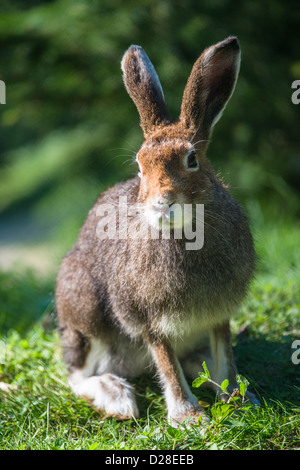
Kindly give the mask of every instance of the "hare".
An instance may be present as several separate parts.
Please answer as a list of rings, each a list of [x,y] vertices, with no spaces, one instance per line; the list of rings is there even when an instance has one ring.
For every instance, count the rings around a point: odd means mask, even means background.
[[[206,49],[194,64],[184,91],[179,120],[170,119],[159,79],[151,62],[141,47],[133,45],[125,52],[121,65],[125,87],[137,108],[145,140],[136,156],[139,172],[136,177],[124,183],[120,183],[102,194],[90,212],[75,245],[62,261],[57,280],[56,301],[60,332],[65,361],[69,371],[69,383],[75,395],[85,398],[104,414],[122,420],[139,416],[134,391],[128,380],[150,370],[158,376],[165,398],[169,422],[177,427],[189,416],[191,424],[199,422],[198,417],[205,419],[205,414],[189,388],[186,377],[196,378],[201,367],[202,360],[206,360],[214,379],[219,383],[228,377],[231,388],[235,387],[236,370],[231,345],[229,319],[239,306],[245,295],[255,267],[255,255],[252,238],[245,215],[206,159],[206,152],[211,131],[232,94],[236,83],[240,61],[240,47],[236,37],[230,37]],[[204,239],[199,249],[187,249],[187,236],[176,237],[175,232],[186,227],[188,222],[194,227],[198,223],[204,227]],[[136,231],[136,223],[152,228],[155,236],[143,237],[127,235]],[[118,212],[121,198],[129,209],[138,205],[139,210],[125,219]],[[184,216],[175,218],[174,211],[188,205],[192,207],[187,223]],[[204,219],[198,216],[195,210],[197,206],[204,207]],[[108,236],[101,224],[105,219],[106,227],[115,225]],[[163,236],[165,228],[169,226],[169,236]]]

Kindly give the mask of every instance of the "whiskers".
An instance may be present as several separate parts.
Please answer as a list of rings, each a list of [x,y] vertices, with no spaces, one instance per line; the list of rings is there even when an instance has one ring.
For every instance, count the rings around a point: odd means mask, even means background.
[[[205,209],[205,213],[209,216],[208,217],[217,221],[226,226],[227,227],[229,223],[232,227],[233,225],[232,221],[227,218],[222,216],[218,213],[208,209]]]
[[[222,231],[222,228],[221,228],[218,223],[218,228],[213,224],[207,221],[206,214],[208,214],[208,219],[211,218],[221,223],[226,228],[227,224],[226,220],[221,217],[216,216],[212,215],[212,213],[211,212],[204,209],[204,214],[203,218],[200,218],[200,217],[196,215],[194,220],[196,224],[203,224],[205,229],[205,227],[207,227],[215,232],[217,238],[223,240],[230,248],[230,242],[225,235],[226,234],[226,230]]]
[[[113,148],[108,151],[112,152],[119,151],[123,151],[123,153],[119,153],[113,156],[107,163],[108,164],[118,159],[123,159],[124,157],[128,157],[127,159],[122,161],[121,164],[123,165],[127,164],[131,165],[135,165],[136,163],[136,156],[137,152],[134,148],[130,149],[125,147],[120,147],[116,148]],[[130,145],[129,142],[128,145]]]
[[[192,141],[193,147],[194,145],[195,150],[201,150],[195,146],[199,145],[198,144],[206,142],[209,143],[210,141],[210,139],[202,139],[200,140],[199,140],[195,142]]]

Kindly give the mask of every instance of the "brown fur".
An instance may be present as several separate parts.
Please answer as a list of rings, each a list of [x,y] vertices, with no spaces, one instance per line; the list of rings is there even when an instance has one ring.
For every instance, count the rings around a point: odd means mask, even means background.
[[[136,355],[137,347],[150,352],[165,391],[167,403],[178,399],[179,414],[169,410],[170,419],[180,422],[188,415],[198,416],[202,412],[187,391],[176,356],[174,340],[181,344],[182,354],[193,353],[191,339],[196,332],[211,331],[211,346],[216,349],[223,344],[229,367],[220,374],[230,374],[230,379],[234,381],[234,367],[228,320],[244,298],[253,272],[255,258],[252,240],[246,217],[223,183],[214,173],[205,155],[212,124],[228,101],[233,90],[238,70],[239,48],[236,38],[229,38],[205,51],[194,65],[184,93],[180,119],[176,122],[170,122],[159,81],[149,60],[140,47],[132,46],[126,53],[122,62],[125,85],[140,114],[145,141],[137,155],[142,175],[124,183],[118,184],[102,195],[90,212],[74,247],[63,261],[57,280],[56,302],[67,360],[71,370],[80,370],[88,356],[90,339],[95,338],[108,347],[111,355],[111,370],[127,377],[139,372]],[[120,196],[127,196],[129,204],[140,203],[151,208],[156,200],[168,203],[177,202],[205,204],[205,239],[203,249],[196,251],[186,251],[184,239],[128,239],[99,240],[96,230],[99,219],[96,208],[105,203],[117,207]],[[195,171],[187,171],[183,160],[191,148],[196,149],[199,168]],[[172,399],[168,398],[167,390],[172,389]],[[212,351],[215,360],[219,361],[218,354]],[[128,224],[136,223],[133,217]]]
[[[230,37],[225,40],[205,50],[194,64],[193,68],[184,91],[181,109],[181,120],[187,128],[191,129],[198,136],[204,137],[209,135],[212,124],[229,100],[234,89],[239,68],[239,45],[236,38]]]

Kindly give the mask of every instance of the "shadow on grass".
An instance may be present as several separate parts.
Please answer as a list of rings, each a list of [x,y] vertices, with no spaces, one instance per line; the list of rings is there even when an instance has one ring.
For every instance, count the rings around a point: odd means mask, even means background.
[[[261,335],[255,338],[249,338],[238,340],[234,350],[238,371],[250,381],[249,391],[255,392],[263,407],[264,400],[271,406],[277,402],[284,403],[286,408],[300,406],[300,365],[293,364],[291,357],[293,351],[291,347],[293,339],[288,337],[285,338],[280,341],[272,341]],[[132,382],[137,392],[137,402],[142,420],[147,418],[148,414],[162,417],[162,413],[166,414],[166,409],[164,401],[162,397],[162,391],[158,383],[157,379],[145,374],[144,376]],[[203,386],[199,388],[192,388],[192,382],[196,377],[187,379],[193,393],[198,399],[212,404],[215,399],[215,395],[208,389]],[[201,368],[199,364],[199,372]]]
[[[234,349],[238,371],[250,381],[252,390],[257,393],[259,397],[268,400],[278,400],[298,406],[300,405],[300,364],[294,364],[291,357],[294,350],[291,347],[294,338],[286,336],[279,340],[275,341],[268,339],[263,335],[259,335],[256,337],[250,337],[239,341]]]

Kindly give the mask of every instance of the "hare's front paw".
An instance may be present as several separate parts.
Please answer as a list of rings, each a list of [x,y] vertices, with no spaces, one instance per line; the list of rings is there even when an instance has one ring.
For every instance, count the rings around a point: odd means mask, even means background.
[[[192,408],[189,407],[186,411],[178,413],[179,414],[173,413],[168,415],[168,420],[171,425],[176,428],[180,427],[183,423],[187,427],[198,425],[204,426],[210,423],[210,421],[204,410],[199,406],[195,406]]]

